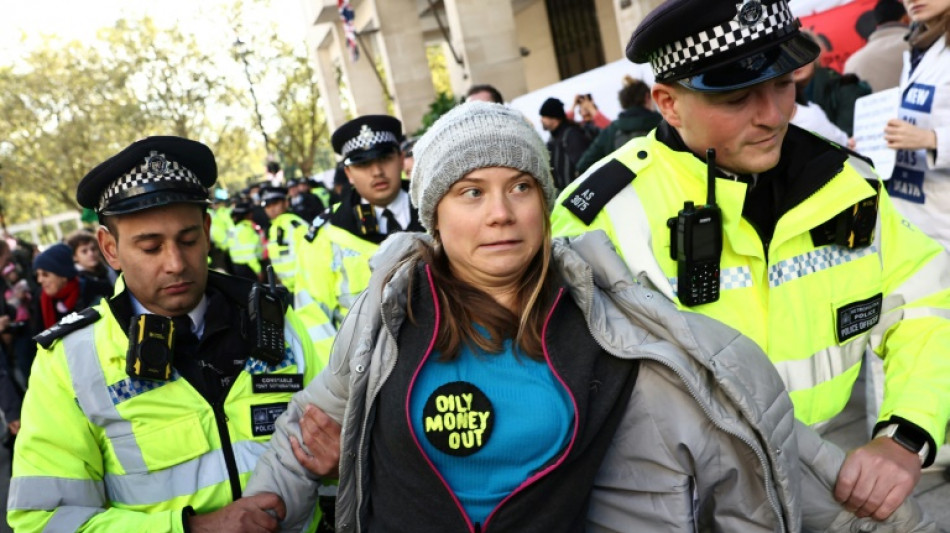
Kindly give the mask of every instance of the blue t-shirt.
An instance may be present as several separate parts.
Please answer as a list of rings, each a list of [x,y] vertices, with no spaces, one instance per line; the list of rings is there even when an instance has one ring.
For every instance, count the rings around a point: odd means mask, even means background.
[[[471,520],[483,524],[493,510],[501,501],[566,447],[573,432],[574,408],[572,398],[544,361],[535,361],[520,353],[516,355],[510,339],[501,354],[491,354],[463,345],[458,358],[450,362],[440,362],[438,353],[433,353],[421,369],[411,390],[410,409],[413,429],[423,449],[459,500]]]

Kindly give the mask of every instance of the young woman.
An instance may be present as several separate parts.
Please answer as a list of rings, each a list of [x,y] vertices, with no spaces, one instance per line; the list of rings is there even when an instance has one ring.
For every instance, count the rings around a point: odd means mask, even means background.
[[[900,85],[901,101],[898,117],[889,121],[884,132],[888,146],[897,150],[896,164],[891,179],[887,182],[887,189],[897,208],[924,232],[950,249],[950,0],[904,0],[905,7],[914,24],[910,37],[911,51],[906,56]]]
[[[680,312],[662,296],[635,283],[601,231],[568,241],[551,242],[548,211],[554,192],[545,145],[518,112],[496,104],[471,101],[447,113],[418,141],[411,197],[430,236],[406,234],[388,239],[374,259],[373,281],[343,322],[328,367],[292,400],[244,493],[277,492],[286,503],[285,531],[297,530],[312,510],[319,480],[300,463],[312,464],[297,442],[313,431],[306,413],[311,402],[343,424],[337,516],[337,531],[744,531],[799,531],[803,525],[822,530],[858,521],[834,502],[830,491],[844,454],[794,420],[791,405],[776,371],[752,341],[701,315]],[[891,517],[910,531],[920,521],[919,508],[909,503]],[[312,438],[303,438],[310,452],[320,453]]]

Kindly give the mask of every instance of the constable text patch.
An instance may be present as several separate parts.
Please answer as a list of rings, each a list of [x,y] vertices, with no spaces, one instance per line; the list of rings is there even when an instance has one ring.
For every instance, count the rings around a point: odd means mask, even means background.
[[[280,415],[286,410],[288,403],[276,403],[270,404],[251,406],[251,412],[252,432],[253,436],[261,436],[274,434],[275,428],[275,422]]]
[[[458,381],[443,385],[434,391],[425,404],[423,411],[424,432],[430,443],[439,450],[449,455],[463,457],[476,453],[488,442],[493,428],[495,414],[491,402],[483,392],[472,383]]]
[[[882,309],[882,294],[880,293],[867,299],[846,305],[837,309],[837,328],[838,342],[840,343],[872,328],[879,322]]]
[[[296,392],[302,390],[303,386],[303,374],[252,374],[253,390],[254,393],[287,392]]]

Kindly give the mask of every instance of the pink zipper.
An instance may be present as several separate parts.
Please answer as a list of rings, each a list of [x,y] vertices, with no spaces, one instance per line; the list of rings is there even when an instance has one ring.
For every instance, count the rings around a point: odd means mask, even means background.
[[[414,430],[411,418],[410,402],[411,394],[418,376],[434,348],[440,324],[441,314],[438,298],[434,285],[429,265],[425,265],[425,269],[435,310],[435,323],[433,333],[423,358],[413,375],[406,394],[405,412],[407,416],[406,421],[413,441],[429,466],[441,482],[453,500],[465,521],[469,531],[474,533],[475,528],[456,495],[447,482],[432,462],[422,447]]]
[[[561,288],[546,318],[542,331],[542,347],[546,362],[552,373],[561,385],[567,391],[573,405],[574,415],[573,433],[565,451],[555,463],[527,479],[500,502],[486,519],[481,529],[482,533],[486,531],[492,519],[500,508],[509,500],[532,484],[557,468],[566,460],[576,441],[578,430],[578,416],[579,410],[574,395],[552,364],[546,341],[548,328],[555,309],[564,295],[564,289]]]

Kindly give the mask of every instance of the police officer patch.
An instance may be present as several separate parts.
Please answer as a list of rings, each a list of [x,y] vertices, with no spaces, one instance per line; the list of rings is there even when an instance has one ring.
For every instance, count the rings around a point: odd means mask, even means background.
[[[286,409],[289,403],[277,403],[251,406],[251,416],[252,432],[253,436],[261,436],[272,435],[275,430],[275,423],[277,419]]]
[[[837,309],[837,333],[839,344],[863,332],[870,330],[879,322],[882,309],[882,294],[879,293],[869,298],[843,306]]]
[[[471,382],[456,381],[441,386],[434,391],[427,400],[423,409],[423,426],[426,437],[435,448],[449,455],[463,457],[477,453],[488,441],[492,432],[495,415],[492,404],[486,395]]]

